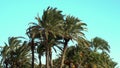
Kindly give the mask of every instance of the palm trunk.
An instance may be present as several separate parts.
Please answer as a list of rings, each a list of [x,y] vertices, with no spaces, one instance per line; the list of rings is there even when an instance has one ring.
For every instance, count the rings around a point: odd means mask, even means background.
[[[49,65],[49,48],[50,47],[46,46],[46,68],[50,68]]]
[[[41,56],[40,54],[39,57],[39,67],[42,68]]]
[[[65,56],[67,48],[68,44],[67,46],[69,40],[67,39],[65,39],[65,41],[63,51],[61,58],[60,68],[62,68],[64,64]]]
[[[53,68],[52,56],[52,51],[50,46],[49,56],[50,54],[50,68]]]
[[[34,68],[34,47],[35,49],[34,43],[34,39],[31,40],[31,45],[32,57],[32,68]]]

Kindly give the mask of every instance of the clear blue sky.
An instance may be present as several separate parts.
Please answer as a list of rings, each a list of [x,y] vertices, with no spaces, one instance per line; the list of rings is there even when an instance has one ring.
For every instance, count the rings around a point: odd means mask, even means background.
[[[4,42],[6,42],[9,36],[25,36],[25,32],[29,22],[35,21],[34,19],[35,15],[36,17],[38,12],[40,15],[41,16],[44,9],[45,9],[49,6],[56,7],[64,12],[62,13],[68,15],[70,15],[68,14],[75,16],[79,18],[84,22],[87,23],[88,32],[86,32],[86,36],[89,40],[90,39],[94,37],[98,36],[104,39],[109,42],[109,43],[111,47],[111,51],[110,55],[113,59],[114,60],[119,63],[119,67],[120,65],[120,53],[119,55],[120,49],[120,30],[119,32],[120,26],[120,0],[0,0],[0,45],[4,45]]]

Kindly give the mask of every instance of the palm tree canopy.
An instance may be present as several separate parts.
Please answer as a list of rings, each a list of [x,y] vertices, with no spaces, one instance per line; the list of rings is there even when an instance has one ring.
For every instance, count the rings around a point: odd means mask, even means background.
[[[108,42],[101,38],[97,37],[95,37],[94,39],[93,37],[92,44],[92,45],[95,49],[96,51],[98,49],[104,51],[102,52],[108,51],[106,52],[110,52],[109,48],[110,49],[109,43],[108,45]]]
[[[35,17],[35,18],[38,22],[38,24],[34,23],[31,24],[34,26],[32,26],[27,29],[27,33],[29,37],[35,37],[36,38],[45,35],[48,40],[48,35],[53,35],[51,36],[56,37],[56,35],[60,35],[61,31],[60,33],[60,28],[58,27],[61,27],[61,24],[63,20],[63,15],[60,13],[63,12],[56,9],[58,8],[51,8],[49,7],[45,10],[44,11],[41,19],[39,16]]]
[[[24,66],[25,65],[26,67],[27,64],[30,65],[30,61],[31,57],[29,56],[31,56],[29,50],[30,52],[30,48],[31,47],[27,46],[27,42],[25,40],[22,44],[21,40],[18,40],[19,37],[9,37],[8,40],[8,45],[6,42],[5,45],[2,51],[1,52],[2,59],[1,62],[2,64],[7,63],[11,65],[12,67],[14,62],[15,64],[16,62],[16,65],[20,66],[18,65]]]

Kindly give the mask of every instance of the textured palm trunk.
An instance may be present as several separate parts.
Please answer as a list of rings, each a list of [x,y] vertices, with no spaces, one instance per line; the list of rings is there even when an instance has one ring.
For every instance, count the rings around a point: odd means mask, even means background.
[[[50,46],[49,56],[50,54],[50,68],[53,68],[52,56],[52,51]]]
[[[68,44],[67,46],[69,40],[67,39],[65,39],[64,48],[63,49],[63,53],[61,57],[61,59],[60,68],[62,68],[64,64],[65,56],[67,48]]]
[[[46,68],[50,68],[49,61],[49,48],[50,47],[46,46]]]
[[[34,43],[34,39],[31,40],[31,45],[32,57],[32,68],[34,68],[34,47],[35,49]]]

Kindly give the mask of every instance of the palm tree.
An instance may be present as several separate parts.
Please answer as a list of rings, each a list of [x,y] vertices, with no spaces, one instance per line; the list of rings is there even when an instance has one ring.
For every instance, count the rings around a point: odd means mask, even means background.
[[[110,52],[109,48],[110,48],[109,44],[107,43],[107,41],[104,40],[104,39],[98,37],[93,38],[92,41],[90,42],[91,45],[90,45],[90,53],[89,54],[87,54],[88,58],[87,58],[87,61],[84,61],[87,62],[89,66],[91,66],[91,67],[95,67],[95,68],[98,67],[99,68],[100,67],[101,68],[101,67],[108,68],[105,60],[108,60],[108,58],[102,58],[102,57],[108,57],[106,55],[108,55],[107,52]],[[103,51],[100,53],[100,50]],[[106,54],[106,55],[105,54]],[[107,61],[108,62],[108,61]]]
[[[20,68],[27,65],[30,65],[29,60],[30,62],[30,58],[29,47],[28,47],[26,42],[23,42],[21,45],[21,40],[18,40],[18,37],[9,37],[8,41],[8,45],[6,42],[5,45],[2,51],[1,50],[2,62],[1,60],[2,64],[5,64],[5,67],[8,68],[16,68],[16,67]]]
[[[80,31],[84,31],[85,28],[82,26],[86,26],[86,24],[81,22],[81,20],[79,20],[79,19],[72,16],[67,16],[63,23],[64,25],[63,26],[64,30],[63,28],[63,34],[64,32],[63,37],[65,39],[62,39],[66,42],[64,42],[64,46],[61,58],[61,64],[60,68],[64,67],[63,66],[65,55],[68,45],[68,42],[71,40],[76,40],[77,42],[77,38],[81,36],[85,36],[83,35],[85,34]]]
[[[57,10],[55,9],[57,8],[52,8],[48,7],[46,11],[45,9],[44,13],[43,11],[42,20],[39,16],[35,18],[38,22],[38,24],[34,23],[31,23],[34,25],[32,27],[28,28],[27,33],[29,36],[29,37],[34,36],[34,38],[38,38],[40,41],[41,42],[42,42],[46,50],[46,68],[51,68],[49,67],[49,63],[50,57],[49,59],[50,55],[50,51],[51,45],[48,44],[51,42],[51,38],[56,38],[57,34],[58,36],[61,35],[62,35],[60,31],[61,23],[63,19],[63,14],[62,16],[61,11]]]
[[[30,67],[31,65],[31,63],[30,62],[32,57],[31,56],[30,51],[30,47],[26,41],[24,41],[22,45],[16,50],[16,52],[19,58],[16,58],[20,61],[17,61],[17,64],[20,68],[25,67]],[[20,60],[21,58],[22,60]],[[23,59],[23,58],[24,58],[25,59]]]
[[[39,29],[33,28],[36,26],[32,26],[31,28],[31,26],[27,29],[26,33],[27,35],[30,39],[29,44],[27,45],[31,46],[32,57],[32,61],[30,62],[32,62],[32,66],[30,67],[34,68],[34,58],[35,60],[34,56],[35,44],[34,39],[37,37],[35,35],[37,30]],[[33,33],[33,31],[34,31],[34,32]]]
[[[88,41],[82,38],[77,38],[79,39],[78,42],[77,46],[75,47],[73,46],[67,49],[66,56],[65,60],[69,61],[69,65],[70,64],[70,60],[72,60],[72,64],[73,62],[76,66],[76,68],[79,64],[80,67],[91,68],[89,67],[96,68],[98,67],[99,68],[106,66],[108,68],[107,66],[109,66],[108,63],[105,62],[110,60],[106,58],[107,59],[101,57],[107,56],[102,54],[106,53],[107,52],[98,53],[100,52],[95,52],[94,49],[91,49],[91,47],[94,48],[91,46],[90,45],[91,42]],[[104,61],[105,60],[107,61]]]

